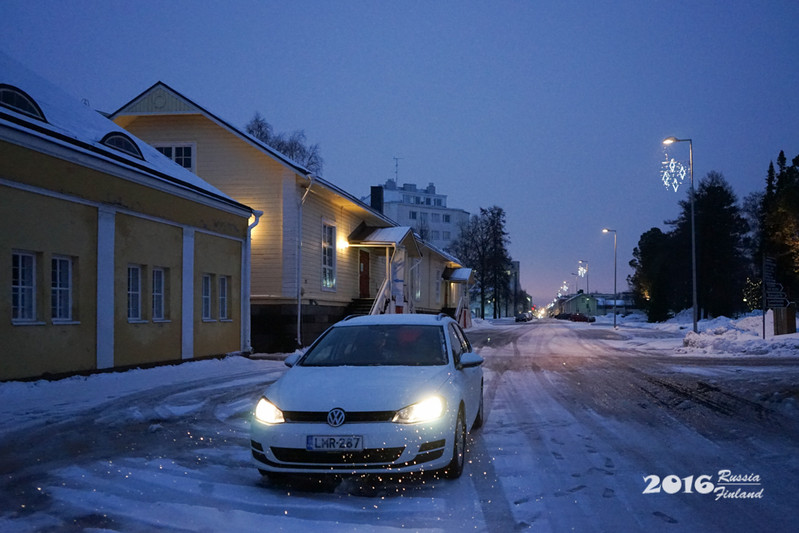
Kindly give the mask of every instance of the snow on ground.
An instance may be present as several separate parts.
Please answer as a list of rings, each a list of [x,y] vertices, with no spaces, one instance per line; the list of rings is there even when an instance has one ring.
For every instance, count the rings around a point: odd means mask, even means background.
[[[670,349],[676,354],[684,354],[694,356],[743,356],[794,357],[799,356],[799,333],[774,336],[773,312],[769,309],[765,318],[765,338],[763,338],[764,325],[762,312],[755,312],[738,319],[722,317],[698,321],[698,333],[692,332],[692,323],[691,310],[686,310],[664,323],[647,323],[645,315],[637,313],[618,318],[617,323],[622,333],[631,341],[638,337],[644,338],[659,332],[664,334],[672,334],[670,339],[656,347],[655,341],[647,344],[653,348]],[[599,316],[596,324],[603,325],[612,324],[612,316]]]
[[[488,426],[474,438],[468,482],[451,483],[432,481],[407,487],[390,485],[376,499],[339,487],[333,494],[262,486],[248,456],[246,416],[263,385],[286,371],[278,356],[259,359],[237,357],[47,381],[0,383],[0,448],[29,430],[46,441],[55,433],[62,443],[73,422],[92,428],[109,428],[147,448],[146,457],[131,448],[106,456],[103,451],[84,450],[81,463],[73,463],[67,449],[48,459],[57,484],[44,477],[38,490],[53,500],[53,511],[24,511],[31,496],[14,488],[14,469],[3,474],[13,499],[0,504],[0,530],[11,531],[64,527],[60,513],[86,513],[84,525],[102,530],[116,529],[97,515],[97,508],[124,524],[145,531],[148,525],[177,530],[242,530],[267,527],[288,530],[373,531],[378,524],[387,531],[407,527],[432,531],[483,524],[487,531],[510,525],[501,517],[513,515],[517,524],[583,525],[642,525],[678,514],[682,500],[642,496],[639,477],[647,473],[699,472],[707,460],[715,468],[720,459],[677,454],[688,462],[662,465],[648,456],[637,463],[626,464],[627,445],[613,439],[626,442],[630,427],[616,428],[613,417],[593,422],[600,414],[566,409],[550,398],[561,386],[558,373],[520,369],[518,380],[500,366],[486,372],[489,394]],[[673,354],[676,370],[716,377],[739,371],[731,367],[712,369],[681,365],[691,357],[774,358],[775,362],[790,356],[799,357],[799,334],[774,336],[770,313],[766,318],[766,338],[762,339],[762,316],[701,321],[699,334],[693,334],[690,313],[683,313],[664,324],[649,324],[638,314],[618,318],[619,330],[612,331],[612,317],[600,317],[597,323],[573,325],[626,352]],[[615,499],[637,499],[629,507],[646,508],[652,501],[664,506],[645,516],[628,517]],[[511,347],[485,347],[480,352],[512,366],[516,360]],[[744,454],[741,465],[771,475],[769,490],[776,493],[778,475]],[[560,518],[552,509],[565,511],[582,493],[584,518]],[[561,353],[579,353],[579,341],[566,335],[553,337]],[[692,434],[674,433],[692,450],[709,446]],[[741,455],[725,449],[724,440],[708,451],[730,460]],[[641,454],[657,445],[640,436],[631,448]],[[495,325],[489,321],[475,320],[474,335]],[[337,527],[316,517],[320,509],[336,518]],[[497,498],[497,490],[507,495],[492,507],[484,503]],[[565,477],[558,464],[568,464],[575,472]],[[536,337],[529,338],[523,349],[537,349]],[[523,412],[515,411],[519,398],[527,398]],[[531,432],[547,432],[544,438],[531,439]],[[115,440],[100,440],[106,446],[122,446]],[[523,473],[542,471],[541,477]],[[521,325],[519,331],[536,332]]]
[[[738,319],[722,317],[698,321],[699,334],[692,331],[692,311],[688,309],[681,312],[668,321],[660,323],[648,323],[643,313],[633,313],[625,316],[617,315],[617,325],[626,342],[631,342],[635,345],[645,344],[648,348],[672,351],[675,355],[682,354],[693,356],[748,356],[795,357],[799,356],[799,333],[774,336],[773,312],[769,309],[765,318],[765,338],[763,338],[764,324],[762,312],[757,311]],[[471,329],[477,330],[493,326],[491,321],[473,318],[473,325]],[[597,316],[596,326],[606,326],[614,324],[612,315]]]

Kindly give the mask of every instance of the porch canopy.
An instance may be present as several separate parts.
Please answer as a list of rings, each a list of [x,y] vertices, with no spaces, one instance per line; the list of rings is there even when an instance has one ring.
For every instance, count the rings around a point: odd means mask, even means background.
[[[442,276],[443,280],[455,283],[473,284],[473,269],[462,267],[457,268],[446,268]]]
[[[372,247],[400,247],[404,248],[408,256],[418,258],[422,256],[417,242],[414,236],[412,228],[406,226],[384,227],[371,227],[362,222],[348,237],[348,242],[351,246]]]

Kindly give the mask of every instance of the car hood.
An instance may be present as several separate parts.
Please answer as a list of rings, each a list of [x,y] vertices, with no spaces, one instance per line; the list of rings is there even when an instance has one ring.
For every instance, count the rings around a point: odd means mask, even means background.
[[[336,407],[349,411],[385,411],[398,410],[440,390],[450,376],[449,366],[411,367],[402,366],[334,367],[309,367],[295,366],[266,390],[266,397],[283,411],[327,411]]]

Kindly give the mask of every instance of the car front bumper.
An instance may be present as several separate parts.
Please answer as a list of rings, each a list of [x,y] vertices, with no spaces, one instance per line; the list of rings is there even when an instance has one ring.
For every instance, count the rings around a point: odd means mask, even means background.
[[[394,472],[399,473],[436,470],[446,467],[452,458],[453,450],[454,423],[449,422],[450,416],[445,416],[433,423],[401,424],[390,422],[351,423],[335,428],[323,423],[288,423],[269,425],[253,419],[251,423],[251,449],[254,462],[260,470],[268,472],[358,474],[382,472]],[[358,451],[313,451],[306,448],[307,437],[312,435],[337,436],[363,436],[363,449]]]

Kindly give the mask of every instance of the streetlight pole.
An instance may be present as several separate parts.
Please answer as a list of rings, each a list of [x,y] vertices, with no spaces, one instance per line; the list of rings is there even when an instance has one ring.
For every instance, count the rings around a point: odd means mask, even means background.
[[[694,191],[693,158],[692,143],[692,139],[679,139],[675,137],[668,137],[663,142],[664,145],[669,145],[676,142],[689,142],[690,189],[691,223],[691,243],[692,265],[692,283],[693,317],[693,330],[696,334],[698,330],[697,324],[698,318],[697,287],[696,250],[695,224]]]
[[[608,233],[612,232],[614,235],[614,292],[613,315],[613,321],[614,329],[617,327],[616,320],[617,289],[617,233],[615,229],[604,228],[602,231],[604,233]]]

